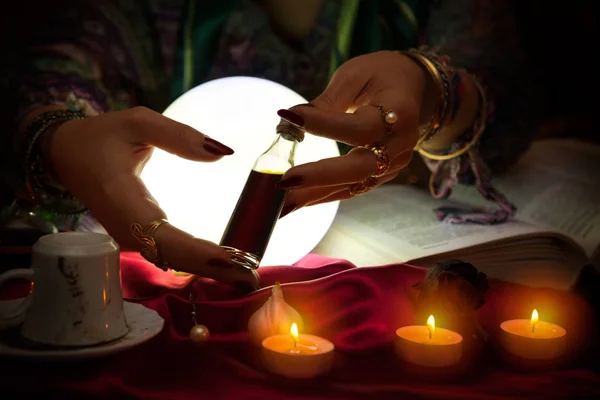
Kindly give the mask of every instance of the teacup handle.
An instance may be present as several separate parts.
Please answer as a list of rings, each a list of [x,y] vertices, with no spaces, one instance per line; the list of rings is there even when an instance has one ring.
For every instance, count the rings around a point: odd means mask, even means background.
[[[0,313],[0,330],[21,324],[24,320],[25,314],[32,301],[32,295],[29,295],[16,307],[4,313]],[[24,279],[32,281],[34,274],[32,269],[13,269],[15,270],[10,270],[0,275],[0,287],[6,282],[10,280],[20,279]]]

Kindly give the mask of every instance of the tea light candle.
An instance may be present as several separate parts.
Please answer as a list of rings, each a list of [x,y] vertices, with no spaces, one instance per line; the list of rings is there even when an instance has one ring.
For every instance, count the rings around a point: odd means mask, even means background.
[[[286,334],[270,336],[263,340],[262,344],[263,352],[263,358],[266,368],[273,373],[290,378],[310,378],[325,374],[330,370],[333,360],[334,344],[323,338],[317,336],[305,334],[299,334],[297,324],[293,323],[290,329],[290,334]]]
[[[504,321],[500,326],[502,333],[502,343],[505,349],[510,353],[516,356],[528,359],[537,360],[554,360],[559,358],[565,353],[566,347],[566,330],[560,326],[555,324],[539,320],[538,310],[534,309],[530,320],[524,319],[519,319]]]
[[[458,363],[462,356],[462,335],[447,329],[439,328],[435,328],[435,320],[432,314],[428,319],[426,326],[408,326],[400,328],[396,330],[396,352],[403,360],[417,365],[429,367],[445,367],[452,366]]]

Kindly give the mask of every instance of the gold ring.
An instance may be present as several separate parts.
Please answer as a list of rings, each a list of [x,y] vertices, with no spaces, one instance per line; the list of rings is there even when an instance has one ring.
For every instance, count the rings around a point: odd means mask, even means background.
[[[142,245],[140,252],[142,257],[164,271],[166,271],[170,268],[170,264],[161,258],[155,241],[154,236],[158,228],[164,224],[168,224],[168,221],[164,219],[160,219],[149,223],[144,226],[138,223],[133,223],[131,226],[131,231],[133,235]]]
[[[388,151],[386,146],[379,142],[375,142],[364,146],[359,146],[372,152],[377,158],[377,170],[373,176],[375,177],[379,177],[385,174],[389,170],[390,166],[390,160]]]
[[[367,192],[377,185],[377,179],[373,176],[372,176],[362,181],[355,183],[349,187],[349,194],[352,196],[363,194]]]
[[[394,126],[398,120],[397,114],[390,109],[385,108],[382,104],[377,104],[375,107],[381,112],[382,118],[386,131],[386,135],[391,135]]]
[[[261,260],[259,257],[251,253],[247,252],[228,246],[221,246],[228,254],[230,257],[232,262],[245,268],[250,270],[254,270],[258,268]]]

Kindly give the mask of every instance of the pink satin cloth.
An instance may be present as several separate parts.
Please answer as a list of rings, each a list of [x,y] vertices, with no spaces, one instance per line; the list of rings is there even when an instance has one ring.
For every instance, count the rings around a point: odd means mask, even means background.
[[[124,296],[158,311],[166,320],[165,328],[159,336],[129,351],[103,359],[55,365],[12,359],[1,359],[0,391],[6,399],[44,393],[46,398],[202,399],[389,399],[412,398],[477,399],[521,398],[525,399],[590,398],[600,396],[600,376],[593,314],[585,302],[573,294],[545,289],[534,289],[491,279],[486,303],[478,313],[478,321],[490,335],[485,346],[467,336],[464,341],[465,358],[457,368],[434,370],[416,367],[397,360],[393,350],[393,341],[397,327],[416,324],[424,326],[427,315],[420,313],[415,305],[416,290],[411,286],[423,279],[424,270],[406,265],[357,268],[346,261],[308,256],[293,266],[259,268],[263,289],[249,295],[213,281],[199,280],[189,283],[189,277],[176,277],[170,271],[162,272],[133,254],[122,253],[122,277]],[[248,343],[247,322],[250,315],[269,298],[271,284],[281,282],[285,300],[300,312],[305,322],[304,332],[319,335],[332,341],[336,347],[334,367],[328,376],[310,380],[290,380],[267,373],[261,365],[260,350]],[[542,317],[567,328],[571,360],[558,367],[527,366],[507,356],[498,345],[499,325],[503,320],[530,317],[534,308],[538,308]],[[199,322],[210,328],[210,341],[203,346],[196,345],[187,336],[192,325],[190,295],[195,304]],[[28,284],[3,291],[2,299],[19,296],[27,292]],[[453,329],[452,321],[437,321],[438,326]]]

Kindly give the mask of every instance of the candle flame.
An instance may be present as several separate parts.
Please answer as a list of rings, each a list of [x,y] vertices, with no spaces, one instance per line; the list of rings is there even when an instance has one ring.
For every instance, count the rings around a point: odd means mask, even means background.
[[[534,309],[532,313],[531,320],[532,332],[534,331],[535,327],[539,320],[539,315],[537,309]]]
[[[294,341],[297,341],[299,336],[298,327],[296,323],[293,323],[291,326],[290,331],[292,338],[293,336]]]
[[[435,331],[435,319],[433,315],[430,315],[427,321],[427,328],[429,329],[430,335]]]

